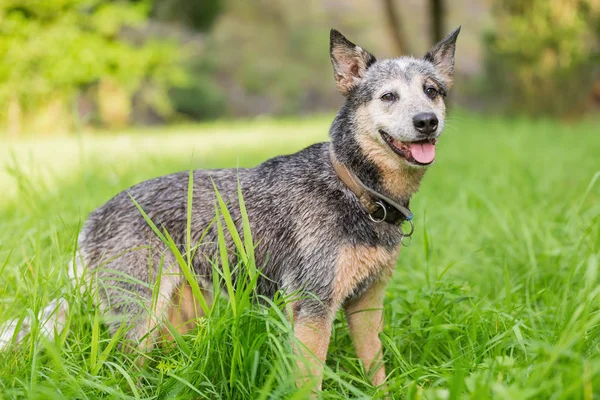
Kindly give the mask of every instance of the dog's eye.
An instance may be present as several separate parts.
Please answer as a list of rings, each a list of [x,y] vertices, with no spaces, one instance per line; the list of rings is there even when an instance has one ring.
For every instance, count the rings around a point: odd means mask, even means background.
[[[427,87],[425,91],[427,95],[430,99],[434,99],[438,96],[439,92],[433,87]]]
[[[396,100],[396,96],[392,93],[388,92],[381,96],[381,100],[388,102],[394,101]]]

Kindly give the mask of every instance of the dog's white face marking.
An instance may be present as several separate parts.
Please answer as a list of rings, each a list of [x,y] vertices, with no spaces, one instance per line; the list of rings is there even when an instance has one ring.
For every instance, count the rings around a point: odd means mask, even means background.
[[[415,127],[413,121],[414,116],[420,113],[434,113],[438,120],[438,127],[433,138],[439,137],[444,127],[445,109],[444,102],[440,99],[429,99],[424,91],[425,79],[421,76],[416,76],[408,81],[401,79],[393,79],[383,83],[380,89],[374,92],[373,100],[368,103],[367,108],[373,125],[371,130],[374,135],[380,137],[379,131],[382,130],[401,142],[411,142],[422,140],[423,136]],[[393,93],[396,97],[396,101],[385,101],[380,98],[387,93]]]
[[[373,88],[367,101],[361,105],[356,115],[363,135],[367,135],[381,146],[383,150],[399,161],[416,167],[428,165],[435,159],[435,143],[443,130],[446,109],[442,94],[444,89],[440,84],[437,77],[420,69],[413,59],[407,58],[400,59],[387,60],[366,73],[365,82]],[[434,116],[436,121],[436,128],[433,132],[425,133],[416,128],[415,117],[424,114]],[[426,91],[433,88],[435,92],[433,98]]]

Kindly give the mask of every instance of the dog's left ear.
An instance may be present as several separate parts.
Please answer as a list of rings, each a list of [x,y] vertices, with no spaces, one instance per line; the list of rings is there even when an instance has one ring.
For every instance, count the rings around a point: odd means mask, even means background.
[[[376,62],[375,57],[365,50],[351,42],[338,31],[333,28],[330,32],[330,56],[338,89],[345,96],[349,94],[358,84],[363,77],[365,72],[369,66]]]
[[[453,83],[454,70],[455,48],[457,38],[460,32],[461,27],[459,26],[444,39],[431,48],[424,57],[425,60],[431,62],[442,76],[447,87],[451,87]]]

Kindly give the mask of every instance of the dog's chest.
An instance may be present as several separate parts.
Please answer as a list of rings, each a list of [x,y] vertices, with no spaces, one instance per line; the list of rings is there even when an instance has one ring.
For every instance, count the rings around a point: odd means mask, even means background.
[[[373,282],[378,279],[386,279],[390,277],[392,273],[396,263],[399,251],[399,246],[390,249],[383,246],[373,246],[358,245],[354,246],[344,246],[340,248],[338,255],[334,281],[333,296],[336,303],[341,304],[349,297],[354,297],[369,286]]]

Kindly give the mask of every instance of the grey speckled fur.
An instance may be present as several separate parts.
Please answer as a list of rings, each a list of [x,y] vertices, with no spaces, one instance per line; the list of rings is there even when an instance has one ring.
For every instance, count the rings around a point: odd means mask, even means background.
[[[254,168],[244,169],[197,170],[193,172],[192,244],[198,242],[215,216],[215,197],[213,181],[228,205],[240,233],[242,229],[237,196],[239,182],[246,206],[256,248],[256,261],[265,277],[259,280],[258,289],[261,294],[272,297],[278,290],[286,292],[304,291],[315,295],[294,303],[294,318],[307,319],[330,318],[341,305],[359,299],[381,276],[386,266],[378,265],[353,284],[345,298],[335,300],[336,270],[342,249],[369,248],[395,254],[400,245],[401,236],[396,226],[386,223],[374,223],[356,197],[336,175],[329,156],[331,145],[338,159],[368,186],[400,202],[408,200],[418,186],[425,168],[408,164],[391,150],[378,133],[383,130],[402,142],[436,139],[442,130],[445,113],[444,97],[452,82],[456,30],[421,59],[405,57],[379,61],[336,31],[332,31],[330,53],[338,86],[347,99],[330,127],[331,143],[315,144],[294,154],[275,157]],[[161,265],[163,269],[161,291],[168,298],[184,281],[173,255],[152,231],[132,201],[132,196],[157,226],[164,227],[184,252],[186,237],[188,171],[147,180],[122,192],[90,214],[79,238],[79,260],[97,280],[101,306],[116,319],[111,325],[113,330],[124,317],[132,326],[129,337],[139,340],[146,335],[153,287]],[[200,285],[208,289],[212,267],[209,260],[215,259],[217,235],[214,223],[208,230],[192,263]],[[438,131],[426,137],[414,128],[413,116],[424,111],[434,113],[440,121]],[[381,167],[381,159],[387,165],[397,165],[397,173],[416,183],[414,188],[389,189],[386,180],[390,178]],[[433,100],[425,94],[426,85],[434,85],[440,95]],[[384,102],[380,98],[383,92],[394,93],[395,102]],[[227,246],[234,249],[232,241],[228,235]],[[230,251],[231,263],[235,263],[235,253]],[[371,145],[365,146],[365,137]]]
[[[290,291],[305,290],[315,295],[323,304],[308,299],[298,306],[297,312],[319,313],[322,307],[331,305],[334,273],[339,246],[360,244],[396,247],[400,239],[397,227],[387,224],[376,224],[372,222],[354,194],[348,190],[333,171],[329,156],[329,143],[319,143],[311,146],[295,154],[273,158],[253,169],[194,170],[192,244],[197,242],[215,215],[214,207],[215,199],[211,178],[228,204],[237,205],[237,183],[239,179],[254,239],[258,245],[256,249],[256,264],[265,266],[261,272],[269,278],[259,280],[259,292],[270,297],[279,289]],[[115,270],[131,276],[140,281],[152,284],[162,257],[164,266],[175,265],[174,258],[148,226],[129,196],[135,199],[157,226],[163,226],[183,249],[187,214],[187,198],[188,172],[182,172],[146,181],[121,193],[92,213],[81,234],[80,245],[81,257],[90,268],[102,267],[98,272],[99,280],[115,288],[107,290],[112,310],[121,315],[144,316],[144,311],[136,301],[126,301],[124,293],[132,293],[147,300],[151,298],[150,286],[132,284],[128,279],[107,283]],[[195,273],[209,279],[212,267],[208,259],[213,259],[216,252],[216,228],[214,223],[205,236],[194,261]],[[241,232],[241,220],[238,206],[232,206],[229,210]],[[151,276],[148,266],[150,258],[152,262]],[[230,237],[228,247],[233,248]]]

